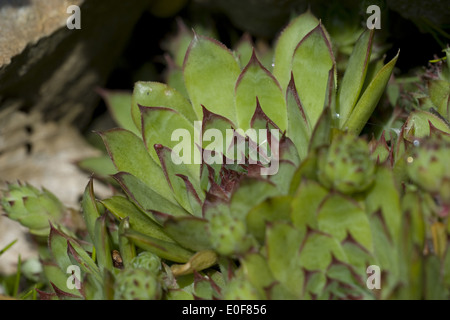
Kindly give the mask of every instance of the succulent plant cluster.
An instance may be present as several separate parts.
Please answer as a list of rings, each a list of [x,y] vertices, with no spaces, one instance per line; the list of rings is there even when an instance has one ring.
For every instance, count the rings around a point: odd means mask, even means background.
[[[137,82],[132,94],[103,93],[120,127],[99,133],[110,156],[84,162],[85,167],[98,168],[97,173],[115,186],[116,194],[108,199],[96,199],[91,178],[81,203],[85,227],[76,229],[63,223],[57,199],[33,189],[33,198],[52,199],[31,203],[27,186],[11,185],[2,203],[9,216],[43,235],[48,232],[49,255],[42,262],[45,275],[50,285],[47,293],[40,291],[41,298],[86,299],[431,299],[450,297],[450,226],[449,213],[450,175],[448,152],[450,129],[427,114],[415,113],[405,123],[400,134],[387,145],[385,138],[368,142],[359,135],[378,103],[392,73],[398,55],[384,65],[370,62],[374,30],[365,30],[356,43],[344,74],[338,74],[329,35],[319,20],[308,12],[293,20],[281,33],[272,54],[253,49],[249,39],[243,39],[233,52],[214,39],[183,30],[170,47],[168,83]],[[244,154],[230,156],[229,145],[219,142],[221,154],[211,149],[211,140],[195,145],[205,160],[216,157],[233,161],[190,163],[173,163],[175,148],[192,146],[192,141],[172,140],[172,133],[181,128],[195,137],[195,122],[201,123],[201,133],[214,128],[225,135],[225,130],[274,129],[281,133],[275,141],[279,148],[269,159],[279,162],[278,173],[271,175],[260,174],[267,163],[247,161],[254,156],[255,141],[246,136]],[[74,265],[80,269],[79,287],[67,287],[67,268]],[[370,266],[379,266],[380,287],[370,287]]]

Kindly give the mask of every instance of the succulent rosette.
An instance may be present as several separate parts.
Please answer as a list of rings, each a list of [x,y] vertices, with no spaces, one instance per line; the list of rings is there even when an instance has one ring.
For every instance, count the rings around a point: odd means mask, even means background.
[[[348,135],[341,135],[332,140],[331,146],[319,154],[318,169],[318,174],[319,180],[328,188],[337,190],[345,194],[349,194],[364,191],[373,183],[375,170],[375,162],[371,159],[368,146],[366,142],[354,136]]]
[[[431,226],[415,197],[414,191],[403,192],[391,167],[375,159],[366,141],[358,137],[378,103],[393,71],[398,55],[385,64],[370,64],[374,30],[365,30],[355,43],[344,74],[338,76],[330,37],[321,22],[309,11],[292,20],[281,33],[273,49],[273,60],[266,59],[271,50],[263,52],[253,49],[251,41],[245,37],[232,52],[217,40],[182,29],[176,43],[169,46],[167,84],[155,82],[137,82],[132,93],[102,92],[119,127],[99,133],[110,156],[84,162],[85,168],[96,169],[116,187],[117,193],[108,199],[96,199],[92,179],[85,189],[82,206],[88,237],[81,239],[68,235],[56,224],[50,228],[49,243],[52,259],[44,264],[53,291],[47,297],[94,299],[358,299],[448,296],[449,276],[436,270],[450,270],[449,250],[439,249],[440,255],[425,254],[423,248],[429,243]],[[77,265],[82,270],[81,289],[66,289],[64,274],[70,265]],[[381,290],[372,290],[368,284],[368,266],[379,265]],[[434,282],[419,281],[423,274],[435,274]],[[447,243],[440,236],[433,238],[440,247]]]
[[[440,200],[450,205],[450,136],[446,134],[442,133],[432,135],[422,139],[415,140],[415,147],[412,149],[412,153],[406,157],[408,175],[414,184],[426,191],[439,196]]]

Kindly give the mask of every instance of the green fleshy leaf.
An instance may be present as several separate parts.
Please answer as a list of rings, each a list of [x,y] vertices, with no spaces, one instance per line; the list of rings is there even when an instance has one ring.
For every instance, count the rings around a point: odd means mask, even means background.
[[[422,208],[422,203],[425,203],[425,201],[421,195],[420,196],[421,191],[407,191],[401,200],[402,202],[401,206],[403,211],[409,214],[403,214],[403,220],[407,220],[408,224],[410,225],[408,229],[411,236],[410,240],[412,244],[416,245],[417,247],[421,248],[425,247],[426,235],[426,229],[427,229]],[[401,223],[404,225],[404,222]]]
[[[364,210],[351,200],[336,194],[332,194],[326,198],[318,210],[317,217],[319,230],[327,233],[335,237],[338,241],[343,241],[346,237],[349,232],[354,239],[368,250],[372,252],[373,248],[372,237],[369,222],[365,213]]]
[[[214,270],[208,270],[207,273],[208,277],[213,281],[220,287],[218,288],[223,288],[226,284],[225,280],[225,276],[221,272]],[[220,258],[218,258],[218,263],[220,260]]]
[[[319,24],[319,20],[310,12],[308,11],[295,19],[283,30],[276,44],[274,56],[274,66],[273,73],[278,80],[284,93],[286,89],[290,79],[292,67],[292,60],[297,44],[311,31]]]
[[[111,254],[111,248],[110,237],[107,231],[106,220],[106,215],[101,215],[95,222],[95,233],[93,238],[96,251],[96,255],[98,263],[98,265],[103,273],[103,268],[111,271],[113,267],[112,259]]]
[[[449,108],[450,102],[450,82],[443,80],[433,80],[435,81],[430,81],[428,85],[428,89],[429,95],[433,103],[437,108],[437,109],[442,116],[450,120]]]
[[[137,127],[141,130],[141,114],[139,106],[150,107],[159,107],[170,108],[182,115],[191,122],[196,121],[201,113],[196,113],[187,99],[179,92],[175,89],[165,84],[157,82],[137,82],[134,87],[132,105],[132,115]]]
[[[91,257],[75,240],[69,238],[67,241],[67,253],[69,257],[73,264],[80,266],[81,270],[87,273],[91,273],[95,276],[97,280],[101,280],[101,276],[99,268]]]
[[[358,274],[362,274],[366,273],[367,267],[371,265],[376,265],[377,261],[375,257],[365,248],[359,243],[349,234],[341,243],[342,247],[344,250],[348,259],[349,264],[355,269]]]
[[[191,250],[196,251],[206,250],[211,248],[211,247],[207,230],[208,221],[206,220],[194,217],[169,217],[164,224],[164,229],[167,234],[184,247]]]
[[[340,263],[341,262],[334,262],[327,271],[327,284],[318,299],[347,299],[351,298],[356,299],[374,299],[368,292],[365,284],[362,278],[354,273],[352,266]],[[361,274],[366,278],[367,274]]]
[[[233,54],[222,44],[207,37],[195,35],[186,54],[184,62],[183,70],[186,88],[193,106],[197,114],[201,114],[201,105],[203,105],[212,112],[224,116],[236,124],[236,113],[234,103],[234,90],[236,81],[240,73],[240,68]]]
[[[342,127],[342,129],[354,134],[358,135],[362,130],[378,103],[390,78],[399,55],[399,52],[395,57],[380,70],[365,90],[345,123]]]
[[[256,205],[257,205],[269,197],[281,194],[274,184],[264,179],[246,177],[246,178],[240,181],[239,188],[233,194],[231,198],[230,205],[231,214],[236,217],[241,218],[245,218],[250,209]]]
[[[389,272],[389,276],[383,284],[383,289],[381,298],[387,298],[398,283],[398,278],[400,274],[399,255],[398,248],[393,241],[388,228],[387,223],[382,214],[378,211],[369,215],[371,229],[373,238],[374,248],[374,255],[376,259],[374,264],[379,266],[381,270]]]
[[[327,107],[323,111],[315,126],[311,136],[309,147],[309,152],[322,146],[329,145],[331,140],[331,126],[332,120],[331,109]]]
[[[167,275],[168,280],[170,280],[171,285],[169,286],[178,289],[182,289],[192,294],[194,290],[194,286],[195,276],[193,273],[186,275],[182,275],[177,278],[173,275],[172,270],[167,264],[163,263],[163,266],[165,271]]]
[[[93,179],[91,178],[88,184],[85,189],[82,200],[81,205],[83,212],[83,217],[86,224],[86,227],[90,237],[93,240],[95,236],[95,223],[97,219],[101,216],[103,212],[100,212],[95,198],[93,186]]]
[[[212,166],[217,165],[221,165],[223,161],[222,155],[224,154],[232,159],[234,154],[228,149],[229,145],[227,143],[227,133],[230,134],[230,129],[234,129],[237,127],[232,122],[225,118],[217,114],[212,113],[202,105],[203,109],[202,134],[202,147],[206,150],[212,150],[216,151],[215,157],[219,159],[220,157],[220,161],[214,161],[214,163],[210,163],[215,159],[207,160],[204,155],[202,160]],[[229,143],[231,144],[232,139]],[[222,138],[220,142],[220,137]]]
[[[336,112],[336,94],[337,96],[336,83],[337,79],[336,78],[336,68],[334,64],[333,66],[329,71],[328,76],[328,80],[326,90],[326,94],[324,104],[324,109],[325,109],[329,108],[330,110],[332,119],[331,120],[332,126],[333,128],[337,127],[336,123],[338,120],[337,121],[338,116]]]
[[[211,300],[213,299],[214,290],[213,289],[210,281],[206,279],[203,278],[195,282],[194,288],[194,293],[195,295],[198,299]]]
[[[266,231],[266,227],[267,223],[271,222],[280,221],[289,221],[291,208],[290,209],[291,197],[287,196],[275,196],[267,199],[263,202],[251,209],[246,218],[247,226],[249,232],[253,234],[260,243],[264,242]]]
[[[250,253],[245,255],[242,261],[242,268],[245,276],[248,280],[254,287],[258,289],[261,296],[266,296],[266,291],[276,280],[273,275],[267,263],[267,259],[260,254],[256,253]]]
[[[409,139],[418,138],[428,137],[431,131],[430,122],[433,126],[433,127],[439,130],[450,134],[450,128],[447,122],[442,118],[435,114],[425,111],[419,110],[411,112],[406,122],[404,134],[405,138]]]
[[[385,167],[379,167],[377,171],[374,184],[366,198],[366,212],[371,214],[379,210],[381,210],[384,219],[388,228],[390,237],[396,244],[399,239],[401,227],[401,221],[402,213],[400,201],[400,194],[396,187],[392,171]]]
[[[279,130],[279,127],[266,115],[262,109],[258,98],[256,100],[256,108],[251,120],[250,124],[252,129],[258,130],[263,129],[263,130],[267,130],[267,128],[270,130],[274,129]]]
[[[100,281],[91,274],[86,274],[84,278],[86,279],[83,283],[83,287],[82,287],[85,293],[86,299],[87,300],[105,300],[103,281]]]
[[[340,126],[343,125],[350,115],[359,98],[366,74],[370,58],[374,33],[374,29],[364,31],[356,43],[350,58],[338,91],[339,109],[338,111],[339,115]]]
[[[295,295],[291,293],[287,288],[280,283],[278,282],[274,282],[270,287],[266,289],[266,294],[270,300],[298,300],[298,295]]]
[[[327,271],[327,276],[331,279],[336,280],[341,283],[344,283],[352,287],[360,285],[355,281],[355,276],[360,276],[355,274],[354,274],[352,266],[339,262],[341,261],[334,260],[330,266]],[[358,277],[358,281],[362,282],[362,278]]]
[[[285,160],[291,162],[296,168],[301,164],[301,160],[298,153],[296,148],[292,140],[284,135],[280,138],[279,145],[279,157],[280,161]]]
[[[134,203],[124,197],[120,196],[114,196],[100,202],[118,219],[122,221],[128,219],[131,230],[132,229],[139,232],[151,237],[170,242],[174,242],[174,240],[167,235],[159,224],[155,222],[154,218],[148,215],[143,213]]]
[[[315,271],[306,271],[309,272],[305,274],[306,282],[304,289],[303,288],[304,294],[303,299],[307,300],[318,299],[318,297],[323,291],[326,286],[327,282],[326,276],[325,272]]]
[[[335,238],[327,234],[309,229],[306,234],[306,236],[301,249],[300,256],[301,266],[310,271],[325,271],[331,262],[333,256],[340,261],[347,263],[347,257],[342,247]]]
[[[430,255],[425,258],[425,274],[424,276],[427,281],[425,281],[424,295],[424,299],[433,300],[448,300],[448,289],[445,288],[444,284],[440,275],[441,269],[441,263],[438,257],[433,255]]]
[[[383,163],[387,161],[387,160],[390,156],[390,149],[386,141],[385,135],[385,131],[383,131],[382,135],[378,141],[373,137],[371,141],[369,143],[369,147],[371,154],[371,158],[378,163]]]
[[[445,284],[447,288],[450,288],[450,241],[447,241],[447,249],[446,254],[443,260],[443,270],[445,270],[443,276]]]
[[[109,111],[116,123],[122,128],[130,131],[139,136],[140,132],[133,120],[131,115],[132,97],[132,92],[126,92],[103,90],[98,91],[104,99]]]
[[[104,300],[114,300],[114,294],[115,277],[113,274],[114,271],[106,270],[104,270],[103,279],[103,284],[102,282],[104,295]]]
[[[317,180],[317,173],[318,169],[317,166],[318,150],[311,150],[306,158],[302,162],[293,176],[291,182],[289,190],[289,195],[294,195],[298,189],[300,185],[302,180],[306,178],[308,179]]]
[[[329,79],[329,72],[335,64],[334,57],[332,50],[324,29],[320,23],[319,25],[306,35],[298,45],[295,51],[292,62],[292,70],[298,93],[299,98],[310,121],[311,126],[314,127],[323,111],[324,107]]]
[[[307,227],[313,228],[317,228],[317,221],[316,214],[321,203],[328,193],[328,191],[315,181],[306,179],[301,182],[300,186],[295,195],[291,204],[292,208],[291,218],[293,223],[299,230],[306,231]]]
[[[255,50],[252,56],[247,66],[243,70],[236,83],[235,96],[235,101],[238,126],[244,130],[250,129],[250,122],[255,111],[256,105],[256,98],[258,98],[261,107],[265,114],[283,131],[287,129],[287,123],[286,106],[282,91],[277,81],[273,76],[260,62],[256,56]]]
[[[267,242],[266,246],[267,250],[268,264],[273,276],[288,289],[293,294],[299,297],[304,283],[304,275],[301,267],[300,250],[305,234],[288,224],[280,222],[276,222],[268,227],[266,236]]]
[[[171,190],[165,179],[163,172],[158,164],[150,156],[142,140],[131,132],[121,129],[113,129],[100,134],[102,137],[110,155],[118,171],[122,171],[127,172],[137,177],[151,189],[162,197],[166,198],[173,203],[176,203]]]
[[[67,292],[57,287],[55,284],[51,283],[50,284],[52,288],[59,300],[79,300],[83,298],[79,295],[74,295]]]
[[[360,98],[362,93],[364,93],[370,84],[375,78],[378,73],[384,66],[384,61],[380,59],[380,60],[373,61],[369,62],[369,64],[366,73],[363,86],[360,93]]]
[[[190,164],[189,168],[198,175],[199,169],[199,159],[195,158],[199,156],[195,144],[201,145],[200,141],[200,132],[194,129],[194,123],[192,123],[179,113],[173,109],[158,107],[141,107],[143,134],[144,141],[150,154],[155,162],[159,164],[160,160],[153,146],[159,144],[169,148],[174,149],[174,154],[179,155],[182,149],[183,157],[180,157],[185,164]]]
[[[68,278],[72,275],[69,273],[67,273],[59,268],[58,266],[50,263],[43,263],[43,272],[48,281],[55,285],[59,288],[63,288],[65,292],[74,295],[80,296],[80,292],[75,286],[72,290],[67,286]],[[78,279],[81,283],[82,279]]]
[[[67,270],[67,268],[73,264],[67,254],[68,245],[67,244],[68,236],[64,234],[60,231],[56,229],[53,225],[50,225],[50,232],[48,240],[49,248],[51,252],[53,259],[63,271]]]
[[[18,221],[22,225],[29,228],[31,233],[44,236],[48,234],[48,225],[49,217],[45,213],[41,214],[34,212],[30,212],[30,214],[25,215],[15,219],[14,220]],[[30,198],[26,202],[30,207],[39,202],[36,198]]]
[[[287,110],[288,120],[288,132],[287,136],[292,140],[296,147],[299,155],[300,159],[305,159],[308,152],[308,148],[310,139],[312,133],[312,129],[307,115],[304,110],[297,91],[294,80],[293,75],[289,84],[287,88],[286,97]]]
[[[288,160],[280,160],[278,164],[278,171],[274,174],[269,176],[269,180],[276,185],[279,190],[281,194],[286,195],[288,194],[291,180],[293,176],[297,169],[297,166],[292,162]]]
[[[178,177],[182,179],[185,184],[187,196],[190,206],[192,210],[192,214],[197,217],[201,217],[202,215],[202,211],[203,201],[202,201],[193,185],[187,176],[181,174],[177,174]],[[200,189],[200,194],[202,194],[203,189]]]
[[[126,268],[131,266],[132,259],[136,257],[136,249],[133,243],[126,237],[124,235],[125,232],[130,229],[129,217],[127,215],[127,217],[121,220],[119,226],[119,248],[123,263],[124,267]]]
[[[169,300],[194,300],[194,298],[192,294],[186,291],[179,289],[170,289],[166,294],[166,299]]]
[[[198,178],[199,176],[199,172],[191,172],[195,169],[199,169],[198,165],[195,166],[181,163],[176,165],[172,160],[177,156],[172,154],[172,150],[161,145],[155,145],[155,149],[160,161],[168,183],[172,189],[177,202],[188,212],[193,213],[188,195],[188,191],[192,191],[197,197],[200,202],[204,198],[204,194],[200,187]],[[185,182],[179,175],[184,176],[191,184],[193,190],[188,190]]]
[[[180,263],[184,263],[188,262],[191,257],[194,253],[191,251],[185,249],[176,243],[170,242],[165,241],[150,237],[133,230],[129,230],[124,233],[124,235],[133,241],[135,245],[145,250],[152,252],[160,257],[171,261]]]
[[[159,212],[177,216],[189,215],[189,213],[179,206],[167,200],[155,192],[140,180],[132,175],[124,172],[121,172],[113,176],[120,185],[131,201],[147,214],[151,218],[153,218],[151,212]]]
[[[427,246],[425,240],[427,230],[426,219],[423,215],[422,203],[424,203],[423,198],[419,191],[407,190],[402,200],[402,208],[404,212],[402,216],[401,244],[400,255],[401,281],[406,284],[399,289],[396,298],[400,299],[404,298],[415,299],[422,299],[424,280],[423,282],[424,266],[423,254],[422,250]]]

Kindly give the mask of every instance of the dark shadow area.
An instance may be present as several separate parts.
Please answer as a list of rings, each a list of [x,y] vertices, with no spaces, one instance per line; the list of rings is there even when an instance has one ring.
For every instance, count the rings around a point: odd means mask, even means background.
[[[389,27],[388,37],[386,41],[391,44],[391,48],[387,51],[387,58],[393,58],[400,48],[400,55],[395,67],[400,69],[402,73],[406,73],[411,69],[420,66],[424,67],[428,66],[429,60],[433,59],[435,55],[442,56],[442,49],[439,44],[430,33],[421,32],[417,26],[411,21],[403,18],[397,13],[391,10],[389,20]]]
[[[23,7],[31,4],[30,0],[0,0],[0,9],[2,9],[4,7]]]
[[[164,81],[163,74],[166,67],[166,62],[164,58],[166,51],[163,47],[163,42],[177,33],[177,27],[176,18],[181,19],[190,30],[195,25],[201,24],[205,27],[212,27],[217,31],[218,37],[226,46],[230,47],[235,40],[243,33],[235,28],[228,18],[221,12],[207,7],[191,5],[191,7],[186,7],[174,17],[162,18],[156,17],[148,12],[144,12],[135,26],[127,45],[110,77],[106,85],[106,89],[132,90],[133,86],[136,81]],[[150,64],[155,68],[150,72],[142,72],[142,67],[146,64]]]

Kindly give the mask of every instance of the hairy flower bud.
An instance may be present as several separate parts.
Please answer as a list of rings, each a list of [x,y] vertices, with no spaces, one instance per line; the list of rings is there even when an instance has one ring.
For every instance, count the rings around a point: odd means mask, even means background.
[[[329,188],[335,189],[345,194],[349,194],[364,191],[372,184],[375,170],[375,163],[371,158],[368,146],[364,140],[352,135],[343,134],[336,137],[328,149],[321,149],[318,162],[318,176],[321,183]]]
[[[220,214],[212,215],[209,227],[211,242],[214,248],[219,254],[226,255],[231,255],[245,252],[251,247],[252,243],[251,239],[247,234],[245,222],[235,217],[222,213]]]
[[[125,270],[118,275],[116,281],[114,298],[117,300],[156,300],[161,298],[161,286],[157,276],[152,271],[141,268],[129,269]]]
[[[132,261],[131,262],[132,267],[135,268],[140,268],[148,270],[155,274],[157,274],[161,269],[161,259],[156,255],[150,252],[146,251],[145,252],[141,252],[138,256],[134,257]]]

